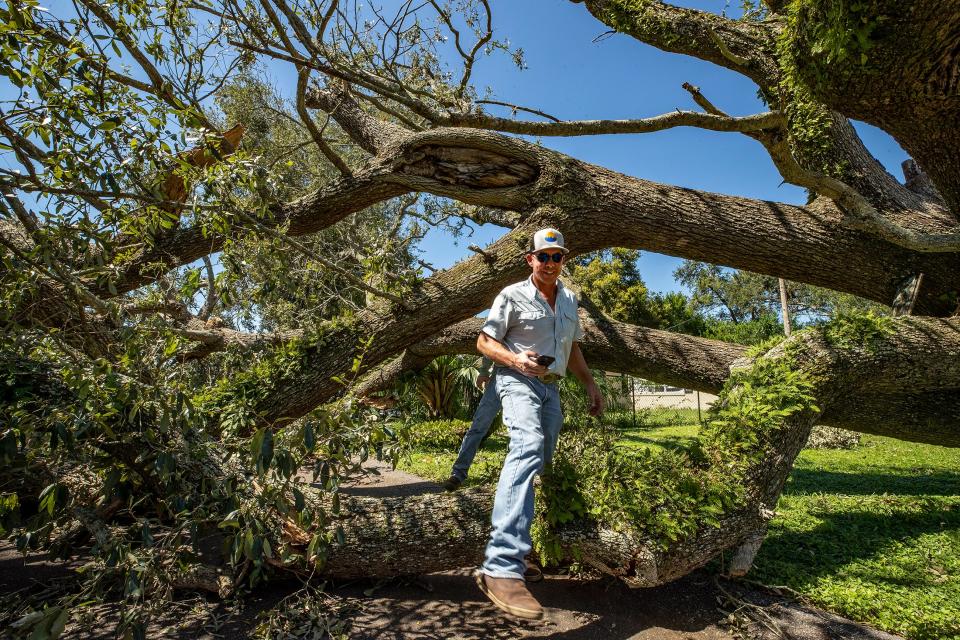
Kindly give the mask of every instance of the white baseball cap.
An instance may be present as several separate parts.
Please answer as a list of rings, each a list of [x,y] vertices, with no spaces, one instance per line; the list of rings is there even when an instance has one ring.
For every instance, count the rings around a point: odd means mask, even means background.
[[[563,253],[568,253],[569,251],[564,245],[564,237],[559,231],[553,228],[545,228],[538,231],[534,234],[532,248],[529,253],[533,253],[541,250],[554,248],[562,250]]]

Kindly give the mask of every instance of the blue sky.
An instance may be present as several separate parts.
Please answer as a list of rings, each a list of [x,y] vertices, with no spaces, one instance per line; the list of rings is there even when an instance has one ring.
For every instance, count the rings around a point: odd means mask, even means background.
[[[483,59],[474,73],[476,87],[492,86],[496,99],[541,110],[562,119],[634,118],[651,116],[676,109],[699,109],[681,87],[683,81],[694,84],[718,107],[733,115],[745,115],[766,110],[756,97],[756,86],[741,75],[690,57],[662,52],[619,33],[595,39],[610,30],[590,15],[582,5],[563,0],[493,0],[492,4],[496,36],[524,49],[527,69],[521,71],[503,54]],[[540,139],[545,146],[635,177],[710,191],[801,204],[806,200],[803,190],[783,182],[761,146],[742,134],[710,132],[687,127],[649,134]],[[468,255],[467,244],[488,244],[504,231],[489,225],[457,243],[441,232],[431,233],[424,242],[425,259],[444,268]],[[873,126],[856,124],[866,144],[892,174],[901,180],[900,162],[908,157],[893,139]],[[651,291],[678,290],[672,274],[680,259],[644,252],[639,263],[642,276]],[[719,0],[674,3],[719,14],[728,3]],[[736,8],[727,7],[728,16]]]

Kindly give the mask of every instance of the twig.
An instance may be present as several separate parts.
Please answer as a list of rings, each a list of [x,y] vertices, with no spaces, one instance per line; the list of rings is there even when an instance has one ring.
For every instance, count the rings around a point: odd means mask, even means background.
[[[472,251],[481,255],[486,262],[491,262],[494,258],[478,246],[474,244],[470,244],[467,248]]]
[[[317,126],[307,109],[305,101],[310,71],[307,67],[300,67],[298,74],[298,79],[296,93],[296,108],[297,112],[319,150],[337,169],[345,177],[352,177],[353,173],[345,162],[326,142]]]
[[[543,117],[557,123],[561,122],[560,119],[539,110],[534,109],[500,101],[483,99],[481,100],[476,100],[476,104],[488,104],[509,107],[515,112],[522,111]]]

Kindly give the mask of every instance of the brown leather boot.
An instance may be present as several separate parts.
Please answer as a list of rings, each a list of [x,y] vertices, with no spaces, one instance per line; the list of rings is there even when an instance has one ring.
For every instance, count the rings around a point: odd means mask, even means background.
[[[497,578],[486,575],[478,571],[476,575],[476,581],[481,591],[500,609],[512,615],[523,618],[536,620],[543,618],[543,608],[527,589],[524,580],[513,578]]]

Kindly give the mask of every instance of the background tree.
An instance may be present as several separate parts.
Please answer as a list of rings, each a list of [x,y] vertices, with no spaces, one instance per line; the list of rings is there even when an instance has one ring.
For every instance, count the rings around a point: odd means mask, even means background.
[[[691,291],[690,303],[695,310],[723,320],[738,323],[759,320],[768,315],[779,316],[780,306],[778,278],[689,260],[675,270],[674,277]],[[886,311],[885,306],[847,294],[805,284],[788,282],[788,305],[791,316],[800,319],[802,323],[821,322],[842,314],[873,312],[880,313]]]
[[[676,292],[650,294],[638,271],[639,250],[615,248],[607,251],[595,252],[578,256],[567,265],[573,281],[580,289],[581,297],[586,297],[602,312],[619,321],[641,326],[671,330],[695,335],[699,335],[703,328],[703,318],[698,316],[683,294]]]

